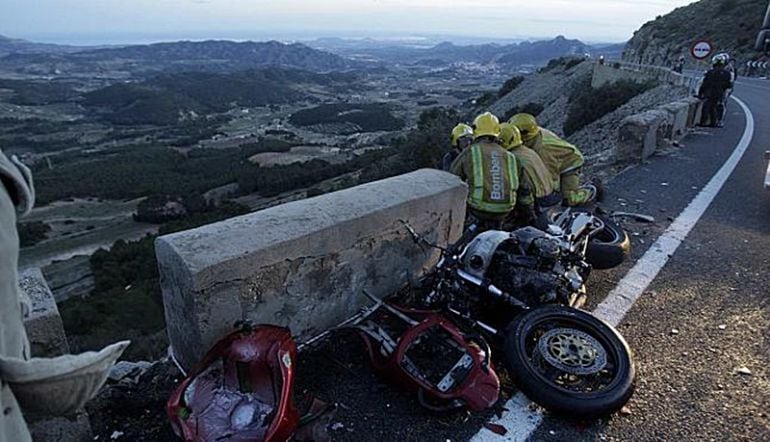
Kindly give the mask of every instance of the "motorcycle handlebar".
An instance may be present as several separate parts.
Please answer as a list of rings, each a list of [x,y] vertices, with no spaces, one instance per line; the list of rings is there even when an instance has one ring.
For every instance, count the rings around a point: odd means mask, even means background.
[[[459,253],[460,249],[466,245],[475,235],[479,227],[475,224],[471,224],[463,233],[459,239],[448,249],[452,255]]]

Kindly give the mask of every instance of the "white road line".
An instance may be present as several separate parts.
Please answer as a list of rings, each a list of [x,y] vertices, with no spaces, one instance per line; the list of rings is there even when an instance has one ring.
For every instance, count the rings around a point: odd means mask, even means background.
[[[500,425],[505,428],[507,432],[503,435],[498,435],[484,426],[471,440],[471,442],[523,442],[534,432],[541,423],[543,418],[543,413],[541,409],[533,404],[523,393],[519,392],[506,403],[504,407],[506,410],[500,417],[490,421],[491,424]]]
[[[754,118],[749,108],[739,99],[732,96],[742,109],[746,117],[746,125],[743,135],[733,153],[709,182],[650,248],[594,311],[594,314],[613,325],[617,325],[654,279],[705,212],[732,173],[750,144],[754,133]]]
[[[742,109],[746,117],[746,126],[742,137],[732,154],[709,182],[650,248],[594,311],[597,316],[616,326],[623,318],[664,266],[707,209],[732,173],[750,144],[754,134],[754,118],[749,108],[738,98],[731,96]],[[482,428],[471,440],[471,442],[525,442],[543,421],[542,409],[535,407],[522,393],[518,393],[505,404],[506,411],[499,418],[491,420],[490,423],[503,426],[508,432],[504,435],[499,435],[486,428]]]

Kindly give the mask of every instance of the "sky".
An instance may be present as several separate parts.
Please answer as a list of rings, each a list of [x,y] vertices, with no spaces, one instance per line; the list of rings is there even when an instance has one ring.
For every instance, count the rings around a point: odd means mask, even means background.
[[[472,36],[499,39],[529,39],[550,38],[561,35],[589,42],[622,42],[628,40],[642,24],[694,0],[367,0],[276,0],[272,1],[250,0],[0,0],[0,35],[42,42],[77,44],[106,44],[139,43],[184,39],[226,38],[239,40],[304,39],[326,36],[357,37],[399,37],[417,35],[445,35]]]

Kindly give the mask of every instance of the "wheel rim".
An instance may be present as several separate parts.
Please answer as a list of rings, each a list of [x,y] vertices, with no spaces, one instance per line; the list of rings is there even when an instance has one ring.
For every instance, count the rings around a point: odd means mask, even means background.
[[[607,355],[605,349],[598,341],[586,333],[579,330],[568,328],[559,328],[548,331],[539,338],[537,348],[541,356],[552,366],[569,374],[580,375],[596,374],[607,365]]]
[[[621,356],[609,342],[607,337],[590,325],[567,317],[545,318],[531,326],[523,338],[524,354],[534,374],[542,380],[556,388],[575,394],[588,394],[599,393],[613,388],[621,379]]]

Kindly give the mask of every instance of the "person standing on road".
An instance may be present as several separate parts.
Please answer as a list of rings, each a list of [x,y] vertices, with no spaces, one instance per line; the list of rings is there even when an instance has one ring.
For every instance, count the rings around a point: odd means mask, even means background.
[[[725,102],[727,91],[733,87],[732,76],[726,68],[726,61],[723,55],[719,54],[712,59],[712,68],[705,75],[698,93],[698,97],[705,100],[703,107],[700,126],[721,127],[725,109]]]
[[[550,173],[553,181],[553,189],[560,189],[562,198],[568,206],[577,206],[586,204],[593,201],[599,197],[601,189],[597,183],[585,184],[581,186],[582,170],[584,163],[584,158],[581,152],[573,145],[562,139],[552,132],[544,128],[540,127],[535,117],[530,114],[522,113],[513,116],[509,122],[518,128],[522,136],[523,144],[535,151],[540,157]]]
[[[469,146],[473,140],[473,128],[466,124],[460,123],[453,128],[450,137],[452,149],[443,156],[442,161],[442,170],[446,171],[450,171],[453,162],[465,148]]]
[[[451,166],[451,172],[468,183],[469,190],[467,202],[469,214],[478,220],[482,228],[499,228],[515,207],[519,185],[518,166],[515,156],[499,145],[501,130],[498,118],[487,111],[474,119],[474,128],[473,143],[461,152]]]

